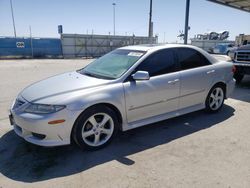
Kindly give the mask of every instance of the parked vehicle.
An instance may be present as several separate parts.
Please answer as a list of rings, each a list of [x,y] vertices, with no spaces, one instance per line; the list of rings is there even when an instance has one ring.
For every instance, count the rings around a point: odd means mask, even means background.
[[[223,44],[219,44],[215,46],[215,47],[211,49],[211,53],[218,54],[222,54],[229,55],[230,49],[231,51],[234,47],[234,46],[233,44],[229,44],[225,43],[226,44],[221,43]]]
[[[195,111],[205,109],[209,112],[217,112],[222,108],[224,101],[233,91],[235,83],[233,77],[233,64],[230,62],[218,61],[202,49],[193,46],[185,45],[158,45],[130,46],[117,49],[94,61],[85,68],[75,71],[54,76],[31,85],[24,89],[18,96],[11,108],[10,120],[16,134],[31,143],[43,146],[53,146],[64,145],[76,142],[82,149],[98,149],[108,144],[112,139],[118,130],[124,131]]]
[[[229,56],[232,58],[233,62],[236,67],[236,71],[234,75],[235,80],[236,78],[236,83],[240,83],[244,77],[244,75],[250,75],[250,44],[246,43],[248,42],[246,40],[245,45],[244,45],[238,48],[231,50]]]

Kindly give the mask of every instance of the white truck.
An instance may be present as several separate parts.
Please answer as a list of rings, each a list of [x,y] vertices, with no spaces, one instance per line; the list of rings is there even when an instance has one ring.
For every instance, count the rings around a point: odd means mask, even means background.
[[[233,61],[234,64],[236,68],[236,73],[235,71],[234,78],[236,79],[236,83],[240,83],[244,77],[244,75],[250,75],[250,35],[243,35],[243,34],[236,37],[236,45],[241,46],[234,49],[230,51],[229,55]]]
[[[236,79],[236,83],[240,83],[244,76],[245,74],[250,75],[250,44],[237,48],[233,53],[231,53],[233,57],[231,57],[236,68],[236,73],[235,71],[234,78]]]

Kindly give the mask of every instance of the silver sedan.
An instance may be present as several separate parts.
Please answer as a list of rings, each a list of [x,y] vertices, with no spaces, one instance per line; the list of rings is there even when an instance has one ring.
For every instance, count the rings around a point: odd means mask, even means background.
[[[75,142],[83,149],[98,149],[108,144],[119,130],[124,131],[166,119],[203,109],[209,112],[217,112],[222,108],[224,101],[233,91],[235,84],[233,77],[234,68],[232,63],[217,60],[204,51],[194,46],[182,45],[143,45],[141,46],[130,46],[117,49],[94,61],[83,69],[54,76],[31,85],[24,89],[17,97],[10,110],[10,121],[14,128],[15,133],[29,142],[43,146],[54,146],[65,145]]]

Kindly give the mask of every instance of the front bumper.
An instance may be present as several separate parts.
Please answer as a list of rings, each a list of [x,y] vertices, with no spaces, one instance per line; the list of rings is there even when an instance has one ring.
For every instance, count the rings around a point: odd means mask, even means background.
[[[13,118],[13,125],[15,133],[27,141],[34,144],[42,146],[55,146],[66,145],[70,144],[70,138],[71,130],[73,126],[75,119],[75,115],[70,111],[64,108],[64,110],[51,114],[32,114],[28,113],[18,112],[14,110],[11,110],[11,114]],[[50,121],[56,120],[58,119],[65,119],[65,122],[59,124],[51,125],[47,123]]]

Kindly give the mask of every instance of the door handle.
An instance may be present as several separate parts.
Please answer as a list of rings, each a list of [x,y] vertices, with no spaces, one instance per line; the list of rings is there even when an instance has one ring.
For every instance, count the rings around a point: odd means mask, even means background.
[[[179,82],[179,79],[175,79],[175,80],[168,81],[169,84],[176,84],[174,83]]]
[[[215,71],[215,70],[211,70],[206,73],[209,74],[216,72]]]

